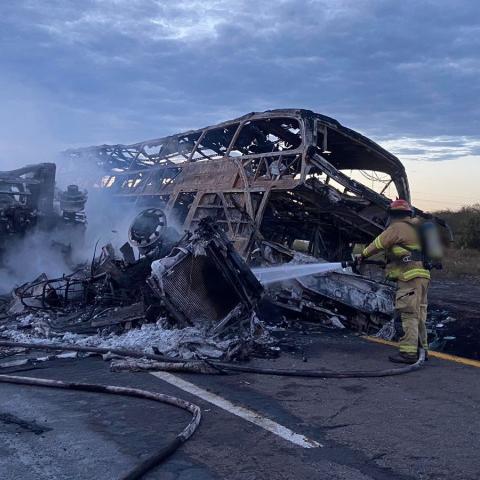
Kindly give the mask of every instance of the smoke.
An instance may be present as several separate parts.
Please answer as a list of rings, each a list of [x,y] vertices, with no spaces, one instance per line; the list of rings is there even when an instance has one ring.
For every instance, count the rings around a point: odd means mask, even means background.
[[[88,189],[88,198],[86,209],[88,224],[84,233],[79,229],[72,233],[63,228],[57,228],[47,231],[31,230],[23,237],[12,236],[5,239],[5,244],[0,240],[0,245],[4,245],[0,258],[0,293],[10,292],[14,287],[33,280],[44,272],[51,279],[71,272],[74,265],[91,261],[96,242],[102,245],[110,242],[117,247],[123,244],[127,239],[128,227],[138,208],[121,206],[99,190],[99,184],[103,174],[94,162],[72,163],[62,161],[59,153],[67,147],[60,139],[62,135],[56,126],[55,101],[36,91],[14,82],[10,82],[0,79],[0,101],[2,105],[0,112],[0,171],[8,171],[29,165],[52,161],[57,164],[56,186],[63,191],[69,184],[76,184],[84,189]],[[72,258],[68,259],[64,251],[70,244],[72,248]],[[56,205],[58,215],[62,214]]]
[[[7,293],[14,287],[33,280],[44,272],[49,278],[57,278],[70,273],[81,265],[91,263],[97,244],[97,256],[103,245],[110,243],[118,250],[128,239],[128,229],[133,219],[140,209],[133,205],[120,204],[106,192],[97,188],[88,189],[88,198],[86,206],[87,225],[63,225],[61,218],[61,211],[57,210],[59,220],[56,227],[48,230],[36,228],[29,231],[24,237],[18,238],[11,237],[6,239],[4,251],[0,259],[0,293]],[[82,166],[87,171],[89,166]],[[63,179],[59,176],[60,185]]]
[[[42,273],[46,273],[51,278],[59,277],[70,271],[61,248],[55,248],[51,247],[52,237],[50,233],[44,232],[37,232],[17,241],[12,245],[7,244],[7,248],[1,259],[2,265],[0,269],[0,293],[8,293],[13,288],[26,282],[32,281]]]
[[[86,205],[87,225],[84,248],[82,250],[83,254],[92,255],[95,245],[103,246],[110,242],[118,250],[128,239],[128,230],[135,216],[148,207],[144,203],[141,207],[136,201],[128,201],[121,197],[113,197],[107,189],[101,188],[102,180],[105,176],[105,171],[97,165],[94,158],[71,159],[65,156],[60,158],[57,163],[57,186],[64,188],[73,183],[88,191],[88,200]],[[182,231],[182,227],[173,215],[169,215],[166,223],[178,233]],[[157,203],[150,206],[158,207]]]
[[[44,103],[32,90],[21,87],[18,83],[13,81],[9,82],[4,77],[0,84],[0,100],[2,107],[0,111],[0,171],[7,171],[31,164],[49,161],[59,146],[49,129],[50,117]],[[65,263],[60,252],[44,248],[48,241],[43,235],[32,236],[12,242],[8,241],[9,251],[0,258],[0,292],[7,292],[14,286],[34,278],[44,271],[54,276],[61,274],[65,267]]]
[[[6,293],[16,286],[32,281],[43,273],[49,278],[55,278],[71,273],[81,265],[88,265],[92,260],[94,254],[99,255],[101,247],[107,244],[112,244],[116,251],[128,240],[128,230],[135,216],[146,207],[131,203],[127,203],[111,195],[109,191],[99,187],[105,172],[96,165],[94,161],[73,162],[56,155],[57,172],[56,183],[57,188],[64,190],[68,185],[75,184],[89,192],[85,210],[87,222],[85,227],[77,226],[74,231],[71,226],[62,226],[61,220],[58,227],[43,231],[36,229],[29,231],[24,238],[7,243],[4,253],[0,260],[0,293]],[[56,203],[56,213],[59,219],[61,215],[58,203]]]
[[[57,158],[57,176],[56,183],[58,188],[65,189],[68,185],[75,184],[88,193],[88,198],[85,211],[87,219],[87,227],[83,247],[77,254],[83,255],[83,260],[93,255],[95,245],[103,246],[110,242],[117,249],[123,245],[128,239],[128,229],[134,217],[142,208],[132,203],[128,203],[115,198],[106,190],[101,187],[101,182],[105,175],[105,171],[96,164],[92,158],[71,159],[60,154]]]
[[[66,229],[58,228],[47,231],[32,230],[23,238],[7,239],[6,247],[0,258],[0,293],[10,292],[14,287],[33,280],[44,272],[51,279],[71,272],[75,265],[90,262],[97,244],[99,248],[110,242],[118,250],[128,239],[128,229],[135,215],[145,208],[132,203],[122,202],[100,187],[105,172],[90,158],[70,160],[59,154],[80,138],[86,145],[90,141],[97,143],[86,131],[73,131],[73,127],[63,124],[59,126],[59,102],[41,92],[16,82],[0,78],[0,101],[2,105],[0,112],[0,171],[6,171],[37,163],[52,162],[57,164],[56,187],[64,191],[68,185],[75,184],[89,193],[86,207],[87,225],[85,231],[76,230],[73,234]],[[71,245],[71,258],[66,257],[59,244]],[[72,124],[78,126],[78,120],[73,113]],[[56,204],[58,215],[62,214]]]

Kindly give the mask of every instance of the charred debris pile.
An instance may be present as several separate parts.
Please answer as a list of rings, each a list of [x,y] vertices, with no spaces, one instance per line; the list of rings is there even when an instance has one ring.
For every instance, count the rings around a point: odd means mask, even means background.
[[[105,245],[91,263],[80,266],[73,273],[52,279],[43,274],[33,281],[15,288],[12,301],[5,304],[7,320],[4,324],[4,335],[22,340],[56,338],[88,345],[100,345],[119,346],[132,345],[140,349],[162,348],[161,353],[188,358],[197,357],[230,359],[247,358],[251,354],[270,347],[271,339],[256,315],[257,305],[263,294],[263,287],[235,250],[223,231],[209,219],[202,220],[194,233],[188,232],[180,238],[177,232],[167,226],[163,210],[151,208],[138,213],[129,230],[129,241],[117,252],[110,243]],[[137,255],[132,245],[137,246]]]
[[[85,344],[115,346],[118,342],[190,358],[242,359],[256,353],[270,354],[277,349],[258,313],[262,299],[288,317],[350,327],[370,333],[380,330],[393,316],[393,287],[385,281],[381,265],[365,265],[360,273],[342,270],[279,282],[263,288],[250,268],[293,263],[332,262],[350,259],[360,245],[370,242],[386,225],[389,198],[411,199],[405,170],[399,160],[369,139],[339,124],[335,119],[304,110],[278,110],[251,114],[210,127],[131,145],[106,145],[66,151],[61,162],[86,170],[102,171],[92,188],[99,188],[113,201],[138,210],[128,232],[128,241],[117,252],[112,245],[102,246],[89,263],[76,265],[71,254],[88,225],[84,212],[87,193],[73,185],[62,192],[55,191],[55,164],[43,164],[0,174],[0,260],[3,264],[15,239],[39,230],[65,230],[67,241],[50,245],[63,251],[71,271],[58,278],[39,277],[14,289],[12,297],[4,300],[0,334],[18,339],[60,337]],[[417,216],[428,217],[418,209]]]

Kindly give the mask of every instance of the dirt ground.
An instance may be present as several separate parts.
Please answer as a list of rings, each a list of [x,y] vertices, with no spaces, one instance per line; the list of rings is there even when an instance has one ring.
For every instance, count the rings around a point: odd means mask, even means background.
[[[463,277],[455,279],[432,279],[429,295],[429,325],[432,331],[430,341],[434,340],[434,349],[457,355],[480,359],[480,277]]]

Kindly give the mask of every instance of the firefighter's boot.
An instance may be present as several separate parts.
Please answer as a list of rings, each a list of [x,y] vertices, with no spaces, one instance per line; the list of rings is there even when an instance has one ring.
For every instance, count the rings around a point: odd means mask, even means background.
[[[394,363],[411,364],[415,364],[417,361],[417,356],[415,355],[411,355],[399,352],[398,354],[392,355],[388,357],[390,361]]]

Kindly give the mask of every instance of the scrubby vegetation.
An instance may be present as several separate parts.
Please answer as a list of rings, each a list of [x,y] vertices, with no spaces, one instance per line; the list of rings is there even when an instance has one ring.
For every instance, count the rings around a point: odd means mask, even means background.
[[[453,232],[455,239],[455,247],[460,248],[475,249],[480,250],[480,204],[464,207],[457,211],[450,211],[450,210],[435,212],[435,215],[444,219],[450,226]]]
[[[444,219],[449,225],[452,230],[454,237],[454,244],[448,249],[443,263],[444,269],[439,275],[443,277],[470,276],[480,277],[480,204],[470,206],[464,207],[457,211],[450,211],[450,210],[435,212],[435,215]]]
[[[472,249],[461,249],[453,247],[448,249],[442,262],[443,266],[443,270],[433,270],[433,278],[445,278],[452,279],[460,277],[474,277],[480,282],[480,250]]]

